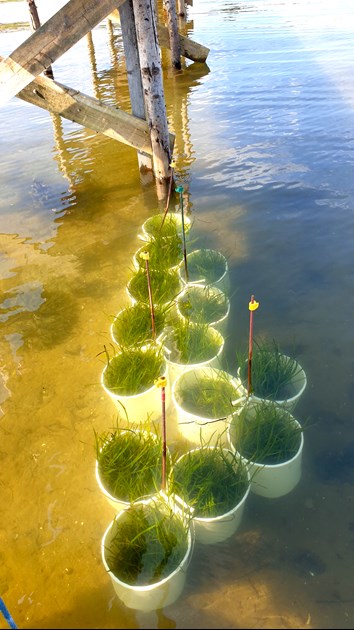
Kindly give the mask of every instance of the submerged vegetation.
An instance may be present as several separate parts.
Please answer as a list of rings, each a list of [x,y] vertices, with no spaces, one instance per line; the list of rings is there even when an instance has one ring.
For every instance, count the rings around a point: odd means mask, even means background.
[[[127,509],[119,513],[112,525],[112,537],[105,549],[105,556],[109,568],[119,580],[131,585],[142,586],[156,583],[166,577],[177,568],[184,558],[188,549],[189,521],[184,519],[173,511],[167,504],[157,500],[153,500],[146,504],[133,504]]]
[[[169,212],[164,218],[162,214],[158,214],[150,217],[143,223],[143,231],[148,238],[169,237],[174,237],[176,234],[181,236],[182,230],[182,219],[181,214]],[[187,218],[185,218],[184,226],[186,231],[188,232],[191,226],[191,221]]]
[[[177,306],[182,316],[196,323],[211,324],[216,323],[225,318],[228,313],[230,304],[228,298],[222,291],[217,288],[212,286],[192,285],[188,285],[177,299]]]
[[[226,258],[219,251],[210,249],[198,249],[187,254],[188,274],[188,282],[211,284],[221,279],[226,272],[228,267]],[[180,272],[182,279],[186,282],[186,274],[183,266],[181,264]]]

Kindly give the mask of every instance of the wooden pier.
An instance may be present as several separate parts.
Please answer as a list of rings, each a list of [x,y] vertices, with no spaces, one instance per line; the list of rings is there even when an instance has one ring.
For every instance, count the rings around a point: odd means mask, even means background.
[[[158,23],[155,0],[71,0],[41,26],[34,0],[28,0],[33,29],[31,36],[6,58],[0,58],[0,105],[15,96],[33,104],[137,149],[139,169],[151,169],[155,178],[159,200],[167,196],[168,181],[172,176],[171,162],[175,137],[169,132],[165,105],[160,46],[170,48],[172,67],[181,70],[180,56],[204,64],[210,50],[180,34],[177,27],[177,15],[184,15],[186,9],[183,0],[163,0],[163,11],[167,25]],[[52,64],[75,44],[105,19],[121,25],[131,105],[131,114],[55,81],[53,75]]]

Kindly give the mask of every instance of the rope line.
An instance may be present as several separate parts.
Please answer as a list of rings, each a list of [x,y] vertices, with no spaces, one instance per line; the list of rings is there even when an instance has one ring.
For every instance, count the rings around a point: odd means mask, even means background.
[[[0,599],[0,610],[8,624],[10,628],[17,630],[17,626],[9,612],[5,604],[2,599],[1,597]]]

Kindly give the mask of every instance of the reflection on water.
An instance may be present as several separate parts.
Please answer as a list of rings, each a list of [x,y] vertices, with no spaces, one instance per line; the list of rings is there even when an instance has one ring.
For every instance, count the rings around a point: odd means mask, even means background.
[[[99,492],[94,473],[94,430],[108,430],[116,421],[116,410],[100,386],[103,347],[111,344],[110,325],[118,311],[129,302],[125,287],[131,273],[141,225],[147,217],[161,209],[153,183],[143,184],[134,150],[15,98],[1,108],[0,277],[0,493],[0,592],[19,628],[171,628],[353,628],[354,613],[352,583],[354,517],[353,364],[353,162],[354,131],[352,30],[354,17],[350,2],[271,0],[244,2],[194,0],[182,31],[211,50],[205,65],[186,61],[181,71],[172,71],[166,50],[162,53],[169,130],[175,134],[176,182],[184,186],[184,204],[193,221],[193,237],[188,247],[210,246],[228,257],[231,286],[231,309],[222,367],[236,370],[236,350],[248,346],[248,299],[253,293],[261,304],[254,317],[255,334],[275,337],[286,353],[295,351],[308,376],[308,386],[295,414],[306,426],[302,481],[290,495],[272,501],[251,495],[241,529],[229,540],[214,546],[196,546],[182,597],[166,610],[146,614],[125,608],[115,596],[100,559],[100,541],[113,512]],[[105,21],[52,65],[55,80],[130,111],[121,33],[119,25]],[[6,56],[28,37],[30,30],[7,27],[0,32],[0,55]],[[26,22],[27,2],[0,2],[0,23]],[[36,0],[42,23],[65,2]],[[168,426],[171,447],[178,439],[172,421]],[[178,210],[178,197],[173,195],[171,208]]]

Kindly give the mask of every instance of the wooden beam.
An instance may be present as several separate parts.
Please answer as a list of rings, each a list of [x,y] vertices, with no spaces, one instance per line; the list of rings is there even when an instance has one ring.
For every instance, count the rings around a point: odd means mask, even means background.
[[[210,49],[194,41],[189,38],[179,34],[180,43],[181,49],[181,55],[184,57],[197,62],[205,62],[210,51]],[[157,29],[160,46],[167,48],[170,48],[168,28],[158,23]]]
[[[205,62],[208,56],[210,49],[196,42],[189,38],[184,36],[179,33],[179,37],[182,56],[196,62]],[[160,47],[170,48],[170,42],[168,28],[158,22],[157,27],[158,38]],[[113,11],[109,17],[113,23],[120,24],[119,12]]]
[[[0,62],[0,104],[5,103],[31,82],[49,66],[110,14],[114,10],[122,4],[125,0],[76,0],[71,0],[39,28],[8,57]]]
[[[41,75],[17,94],[18,98],[38,106],[53,113],[58,114],[67,119],[110,137],[134,148],[150,156],[152,155],[152,151],[149,128],[147,122],[118,108],[106,105],[94,98],[45,77]],[[174,143],[174,135],[170,134],[170,142],[172,148]]]

